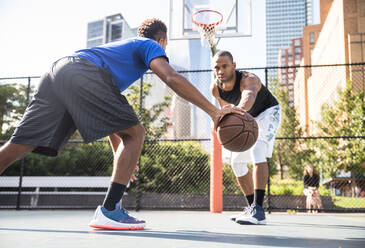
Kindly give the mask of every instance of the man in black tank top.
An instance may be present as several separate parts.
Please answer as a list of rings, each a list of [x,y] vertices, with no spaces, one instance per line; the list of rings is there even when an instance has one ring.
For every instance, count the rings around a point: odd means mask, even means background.
[[[268,179],[268,167],[267,158],[271,158],[275,137],[280,124],[281,115],[280,106],[275,98],[268,89],[264,86],[256,75],[248,72],[241,72],[236,69],[236,65],[230,52],[222,50],[217,53],[213,59],[213,69],[217,80],[212,84],[211,91],[212,95],[217,99],[221,107],[237,106],[245,110],[254,117],[259,127],[259,135],[256,143],[250,150],[240,153],[232,152],[231,166],[239,184],[249,204],[241,214],[230,217],[232,220],[240,224],[266,224],[266,219],[263,207],[264,198],[266,186]],[[253,175],[249,170],[247,166],[248,162],[254,164]]]

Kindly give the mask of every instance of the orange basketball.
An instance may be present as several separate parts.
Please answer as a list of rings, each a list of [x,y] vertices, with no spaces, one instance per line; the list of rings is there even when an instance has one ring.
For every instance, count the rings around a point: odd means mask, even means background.
[[[229,114],[224,116],[218,125],[217,132],[218,139],[221,144],[227,149],[234,152],[242,152],[247,150],[252,147],[255,143],[257,139],[258,135],[258,126],[255,120],[250,114],[246,112],[243,116],[236,114]]]

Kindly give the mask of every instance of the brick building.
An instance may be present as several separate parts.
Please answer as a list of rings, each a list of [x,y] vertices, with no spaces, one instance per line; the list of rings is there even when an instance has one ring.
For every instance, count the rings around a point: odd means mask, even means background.
[[[359,0],[320,0],[321,23],[317,25],[307,26],[303,28],[303,49],[304,55],[300,65],[321,65],[344,64],[360,62],[364,62],[365,46],[365,1]],[[300,123],[307,135],[311,135],[315,131],[312,122],[321,120],[321,108],[324,103],[330,103],[337,99],[337,88],[344,88],[346,84],[346,80],[352,80],[355,91],[364,91],[364,87],[365,70],[364,66],[330,66],[326,67],[299,68],[294,83],[294,105],[297,111]]]

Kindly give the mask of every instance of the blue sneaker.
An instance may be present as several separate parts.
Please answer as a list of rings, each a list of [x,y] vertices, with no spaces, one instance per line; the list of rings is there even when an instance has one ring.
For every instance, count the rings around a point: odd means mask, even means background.
[[[92,220],[89,224],[90,227],[97,228],[115,230],[137,230],[144,229],[146,224],[144,220],[139,220],[129,215],[127,210],[121,207],[119,201],[113,211],[109,211],[102,206],[98,206],[95,212],[94,216]]]
[[[263,208],[257,204],[255,203],[253,203],[250,208],[250,210],[251,210],[249,214],[240,216],[241,217],[236,218],[236,223],[238,223],[242,225],[248,225],[252,224],[256,225],[258,224],[265,225],[266,223],[265,213]]]

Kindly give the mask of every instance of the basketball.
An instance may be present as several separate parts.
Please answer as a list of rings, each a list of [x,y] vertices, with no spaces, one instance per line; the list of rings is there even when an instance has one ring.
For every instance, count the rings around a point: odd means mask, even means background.
[[[242,152],[247,150],[252,147],[255,143],[257,139],[258,135],[258,127],[257,123],[253,117],[249,113],[245,113],[243,116],[236,114],[229,114],[224,116],[218,125],[217,132],[218,139],[221,144],[227,149],[234,152]]]

